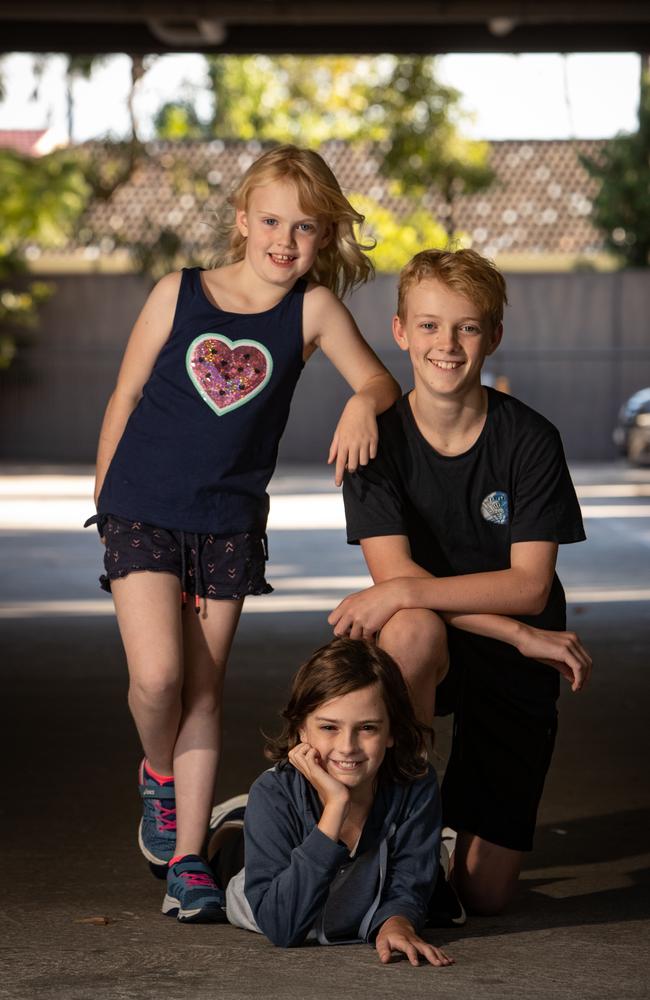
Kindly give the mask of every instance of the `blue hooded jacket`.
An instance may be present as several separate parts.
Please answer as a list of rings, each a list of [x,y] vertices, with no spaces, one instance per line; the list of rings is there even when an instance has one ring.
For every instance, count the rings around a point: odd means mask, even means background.
[[[381,772],[375,798],[353,856],[342,842],[335,843],[317,827],[323,807],[311,784],[292,765],[277,766],[263,773],[251,788],[244,820],[245,845],[244,894],[256,925],[249,928],[262,931],[276,945],[286,947],[301,945],[308,937],[324,944],[372,942],[383,923],[391,916],[404,916],[420,931],[437,874],[441,830],[440,798],[435,772],[430,766],[423,777],[407,784],[397,783]]]

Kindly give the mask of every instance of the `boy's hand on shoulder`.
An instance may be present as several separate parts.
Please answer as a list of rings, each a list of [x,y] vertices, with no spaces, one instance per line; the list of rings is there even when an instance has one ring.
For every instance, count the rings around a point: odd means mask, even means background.
[[[372,401],[359,395],[355,395],[346,404],[335,430],[329,451],[328,464],[335,462],[335,482],[338,487],[342,484],[345,471],[355,472],[360,465],[365,466],[377,453],[378,433],[375,409]]]
[[[397,578],[374,585],[367,589],[348,596],[329,614],[328,621],[337,637],[348,635],[351,639],[372,638],[386,623],[395,614],[405,606],[403,590],[409,580]]]
[[[521,623],[521,637],[516,647],[523,656],[534,659],[551,666],[560,672],[571,684],[572,691],[577,692],[583,689],[591,675],[593,663],[591,657],[575,633],[565,631],[559,632],[540,629]]]
[[[380,960],[384,964],[390,963],[393,959],[393,953],[398,952],[406,955],[412,966],[419,966],[421,958],[433,966],[441,967],[454,964],[454,959],[448,956],[441,949],[427,943],[416,934],[412,924],[403,916],[394,916],[385,921],[378,933],[375,944]]]

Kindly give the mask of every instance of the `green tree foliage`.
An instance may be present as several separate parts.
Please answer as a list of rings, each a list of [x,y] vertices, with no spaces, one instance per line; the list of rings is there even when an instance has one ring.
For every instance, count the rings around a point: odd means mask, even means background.
[[[121,141],[98,141],[74,147],[70,150],[70,157],[83,174],[87,187],[94,198],[103,201],[108,201],[119,187],[127,183],[131,178],[137,167],[147,156],[146,147],[135,139]]]
[[[634,267],[650,267],[650,69],[646,58],[642,71],[640,93],[638,130],[634,133],[618,135],[607,144],[597,159],[581,156],[581,161],[590,174],[601,182],[599,191],[594,199],[592,216],[594,224],[603,232],[607,247],[626,265]]]
[[[32,241],[44,246],[62,245],[69,237],[70,229],[85,206],[89,190],[73,151],[55,152],[43,157],[27,157],[9,150],[0,150],[0,189],[2,196],[0,203],[0,256],[18,251],[27,242]]]
[[[355,208],[367,217],[362,236],[371,236],[376,242],[376,246],[371,255],[377,272],[396,273],[410,260],[412,256],[424,248],[443,247],[447,244],[448,238],[444,227],[426,210],[421,207],[414,208],[408,215],[398,218],[395,214],[372,198],[359,193],[352,193],[350,199]]]
[[[0,368],[7,368],[15,355],[18,330],[35,325],[38,306],[52,293],[52,287],[42,282],[31,282],[27,279],[24,250],[31,243],[50,247],[63,245],[68,239],[75,223],[86,205],[89,191],[80,169],[71,153],[55,153],[39,158],[24,157],[10,150],[0,150],[0,299]]]
[[[338,56],[313,57],[288,55],[284,56],[207,56],[208,77],[214,98],[212,119],[208,124],[209,131],[220,138],[298,143],[302,145],[317,146],[330,139],[351,140],[381,138],[381,132],[373,123],[371,91],[385,73],[385,58]]]
[[[207,56],[206,63],[213,99],[212,119],[201,123],[186,101],[165,105],[156,123],[159,136],[169,138],[194,138],[202,135],[227,139],[291,142],[316,147],[331,139],[373,142],[381,157],[381,172],[395,182],[397,192],[412,202],[405,217],[398,219],[372,199],[365,199],[368,220],[379,235],[375,259],[379,270],[393,270],[393,259],[404,261],[421,246],[443,246],[452,238],[462,238],[455,228],[454,203],[458,195],[482,190],[493,181],[493,173],[487,164],[489,145],[464,139],[460,132],[463,122],[460,92],[437,81],[434,57],[266,56]],[[446,201],[442,225],[421,207],[422,197],[433,185]],[[381,230],[389,231],[394,250],[381,250],[385,238]],[[423,234],[419,242],[412,239],[414,231]]]
[[[372,92],[373,104],[381,109],[380,120],[387,149],[383,159],[382,172],[397,181],[404,192],[419,199],[433,183],[446,201],[447,211],[444,223],[448,237],[454,235],[453,205],[457,195],[478,192],[493,183],[494,175],[487,162],[489,151],[488,143],[465,140],[460,133],[464,117],[460,109],[461,94],[455,89],[439,83],[435,75],[435,60],[431,57],[403,57],[397,61],[388,80]]]
[[[183,248],[181,238],[176,230],[164,226],[155,232],[155,239],[151,241],[120,241],[122,245],[127,246],[132,260],[140,273],[150,275],[154,280],[158,280],[169,272],[182,266],[188,266],[191,262],[183,258],[182,252]]]
[[[167,102],[159,109],[154,118],[154,129],[157,137],[166,140],[200,139],[207,138],[210,134],[210,129],[208,125],[200,120],[191,101],[185,99],[177,102]]]
[[[0,257],[0,371],[9,367],[14,359],[17,349],[18,331],[31,328],[36,325],[38,308],[53,292],[51,284],[41,281],[29,281],[25,279],[22,287],[16,289],[16,280],[18,276],[26,275],[26,267],[20,257],[14,254]]]

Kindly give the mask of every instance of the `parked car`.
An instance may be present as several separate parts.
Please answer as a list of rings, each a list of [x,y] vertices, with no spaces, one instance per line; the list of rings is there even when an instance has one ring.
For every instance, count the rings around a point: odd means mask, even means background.
[[[650,387],[639,390],[630,397],[622,407],[619,414],[618,423],[613,432],[613,438],[614,442],[630,463],[638,465],[650,464]]]

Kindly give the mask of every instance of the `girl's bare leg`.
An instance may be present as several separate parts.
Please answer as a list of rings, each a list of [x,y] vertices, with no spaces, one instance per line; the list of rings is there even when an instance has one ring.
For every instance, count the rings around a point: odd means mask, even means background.
[[[201,615],[196,615],[191,605],[181,612],[179,580],[172,574],[142,571],[112,582],[112,591],[130,674],[129,704],[147,759],[155,771],[175,778],[177,820],[176,854],[200,854],[205,839],[213,797],[221,743],[221,720],[223,685],[227,659],[244,601],[204,601]]]
[[[183,678],[183,652],[179,581],[173,574],[141,571],[111,582],[119,627],[127,658],[130,680],[128,701],[142,744],[145,755],[154,770],[162,775],[172,775],[173,751],[177,739],[181,717],[181,697]]]
[[[223,686],[227,661],[244,600],[203,600],[200,616],[195,614],[193,607],[188,606],[183,613],[184,656],[185,670],[182,697],[182,713],[174,748],[173,771],[175,779],[177,814],[177,834],[176,855],[200,854],[204,843],[213,802],[214,790],[221,746]]]

